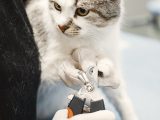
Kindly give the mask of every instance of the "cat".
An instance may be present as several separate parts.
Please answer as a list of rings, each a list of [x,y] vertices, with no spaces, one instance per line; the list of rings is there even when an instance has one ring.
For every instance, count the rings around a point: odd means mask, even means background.
[[[41,68],[42,72],[41,77],[42,81],[51,81],[55,86],[57,82],[63,80],[66,85],[73,88],[78,89],[81,83],[76,79],[77,75],[80,69],[86,72],[88,64],[93,64],[88,61],[96,60],[96,64],[98,68],[99,73],[98,74],[99,84],[109,87],[103,88],[103,92],[110,100],[115,106],[117,110],[120,114],[122,120],[137,120],[135,113],[132,106],[125,89],[125,85],[120,73],[119,66],[119,58],[120,26],[123,13],[123,1],[119,0],[31,0],[27,3],[26,10],[33,29],[34,33],[35,40],[39,49],[40,54]],[[77,49],[83,51],[83,49],[86,56],[84,61],[79,63],[81,68],[77,67],[73,59],[72,53]],[[92,54],[87,53],[88,48],[90,52],[93,51]],[[69,74],[68,78],[65,76]]]

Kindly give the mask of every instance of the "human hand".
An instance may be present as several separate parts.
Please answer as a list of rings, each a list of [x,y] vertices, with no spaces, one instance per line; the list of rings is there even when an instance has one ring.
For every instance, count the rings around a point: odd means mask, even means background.
[[[57,111],[53,119],[51,120],[115,120],[115,116],[113,112],[106,110],[99,111],[92,113],[90,113],[80,114],[68,119],[67,116],[68,113],[67,109],[63,109],[65,110],[61,110]]]

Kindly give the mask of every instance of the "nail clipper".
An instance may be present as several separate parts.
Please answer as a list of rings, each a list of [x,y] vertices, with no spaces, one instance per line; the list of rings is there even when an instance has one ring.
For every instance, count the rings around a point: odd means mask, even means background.
[[[67,111],[68,109],[68,118],[70,118],[76,115],[86,113],[90,113],[95,112],[101,110],[105,110],[105,107],[103,99],[99,94],[97,91],[96,80],[97,78],[94,73],[95,67],[90,67],[87,72],[83,73],[85,72],[80,71],[79,74],[78,78],[84,83],[84,85],[75,95],[71,95],[72,98],[68,105]]]

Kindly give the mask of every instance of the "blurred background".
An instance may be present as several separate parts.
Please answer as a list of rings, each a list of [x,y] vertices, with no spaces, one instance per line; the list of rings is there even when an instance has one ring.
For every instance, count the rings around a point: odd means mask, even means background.
[[[122,69],[123,67],[123,75],[127,82],[127,88],[129,92],[129,96],[130,96],[133,102],[135,108],[140,120],[160,120],[160,113],[159,115],[160,107],[160,0],[125,0],[125,13],[124,20],[122,28],[123,48],[123,55],[122,60],[123,64]]]
[[[140,35],[142,35],[148,37],[160,39],[160,31],[156,29],[160,29],[160,18],[159,20],[160,12],[160,0],[125,0],[125,9],[124,24],[123,29],[126,31]]]

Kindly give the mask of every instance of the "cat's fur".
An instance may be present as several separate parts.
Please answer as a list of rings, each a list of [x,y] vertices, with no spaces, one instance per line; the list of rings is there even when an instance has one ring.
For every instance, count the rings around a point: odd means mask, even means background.
[[[107,88],[103,89],[105,94],[109,97],[119,112],[123,120],[137,120],[133,110],[129,99],[125,91],[123,83],[118,69],[119,69],[118,57],[119,55],[119,42],[120,38],[119,34],[121,17],[122,11],[122,4],[121,0],[31,0],[28,4],[26,9],[31,23],[33,28],[35,39],[38,46],[41,57],[42,76],[42,80],[46,80],[51,81],[55,84],[62,79],[67,85],[71,87],[78,84],[77,80],[74,81],[74,79],[70,81],[63,73],[70,71],[72,77],[76,77],[78,70],[74,63],[72,59],[72,54],[75,49],[84,49],[88,48],[94,51],[96,58],[96,63],[100,72],[104,74],[99,76],[99,81],[107,86],[113,87],[118,89]],[[85,9],[89,9],[90,11],[88,15],[82,17],[75,14],[76,9],[81,7]],[[61,7],[61,11],[56,10],[54,5],[56,1]],[[79,63],[82,64],[80,68],[84,71],[86,70],[85,63]],[[62,26],[65,25],[65,31]],[[86,60],[92,60],[91,58]],[[89,58],[89,56],[86,57]]]

